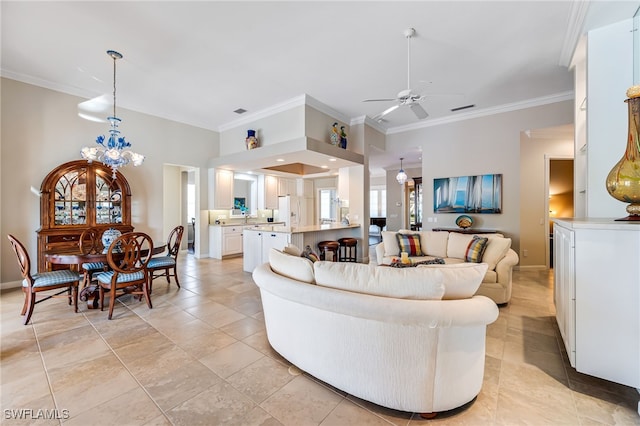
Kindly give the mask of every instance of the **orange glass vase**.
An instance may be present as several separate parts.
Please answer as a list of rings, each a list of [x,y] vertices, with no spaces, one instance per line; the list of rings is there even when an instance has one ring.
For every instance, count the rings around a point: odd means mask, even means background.
[[[624,221],[640,221],[640,139],[639,135],[640,129],[640,86],[633,86],[627,92],[628,99],[624,100],[628,105],[628,137],[626,150],[622,158],[612,169],[609,173],[606,180],[606,186],[608,191],[611,196],[618,200],[629,204],[626,209],[629,216],[615,220]]]

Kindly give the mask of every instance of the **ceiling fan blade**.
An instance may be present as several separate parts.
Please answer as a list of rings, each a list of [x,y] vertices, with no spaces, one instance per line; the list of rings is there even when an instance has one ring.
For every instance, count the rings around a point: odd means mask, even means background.
[[[364,102],[371,102],[388,101],[393,101],[397,99],[393,98],[382,98],[380,99],[368,99],[361,101]]]
[[[385,110],[381,113],[374,117],[373,118],[374,120],[379,121],[383,117],[388,114],[400,107],[400,105],[395,105]]]
[[[424,119],[428,117],[429,116],[428,114],[420,104],[416,103],[411,105],[410,106],[411,110],[412,110],[418,119]]]

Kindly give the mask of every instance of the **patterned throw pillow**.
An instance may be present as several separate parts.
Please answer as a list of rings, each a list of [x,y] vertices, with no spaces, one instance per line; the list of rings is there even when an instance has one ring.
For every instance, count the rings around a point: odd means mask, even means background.
[[[301,258],[302,257],[309,259],[311,262],[315,262],[319,260],[319,257],[312,250],[310,246],[311,245],[306,245],[306,246],[304,250],[301,254]]]
[[[409,256],[424,256],[421,249],[420,238],[419,234],[405,234],[397,233],[396,236],[398,242],[399,250],[398,256],[403,252],[407,252]]]
[[[474,236],[467,248],[465,256],[465,261],[475,263],[481,263],[483,255],[486,249],[488,242],[488,238],[482,237]]]

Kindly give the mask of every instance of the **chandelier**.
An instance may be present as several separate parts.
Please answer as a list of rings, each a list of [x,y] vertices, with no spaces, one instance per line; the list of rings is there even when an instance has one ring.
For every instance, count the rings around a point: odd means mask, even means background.
[[[404,170],[403,171],[402,164],[403,158],[400,158],[401,164],[400,170],[396,176],[396,179],[400,185],[402,185],[407,181],[408,177]]]
[[[127,141],[124,136],[120,136],[120,132],[118,129],[121,119],[116,116],[116,61],[124,56],[120,53],[109,49],[107,53],[113,60],[113,115],[107,118],[111,126],[108,138],[103,135],[98,136],[96,140],[97,146],[82,148],[81,153],[82,158],[87,159],[89,163],[95,160],[99,161],[112,169],[114,180],[118,168],[125,166],[131,162],[134,166],[138,166],[142,164],[144,160],[144,155],[136,153],[127,148],[131,147],[131,143]]]

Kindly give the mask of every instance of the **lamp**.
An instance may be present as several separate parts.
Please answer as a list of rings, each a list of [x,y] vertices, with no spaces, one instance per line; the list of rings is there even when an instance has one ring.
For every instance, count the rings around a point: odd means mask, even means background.
[[[118,52],[108,49],[107,53],[113,60],[113,115],[106,118],[111,124],[108,140],[104,135],[98,136],[96,140],[97,146],[82,148],[81,153],[82,158],[87,159],[89,163],[95,160],[101,161],[104,164],[112,169],[114,180],[116,176],[117,169],[126,165],[132,162],[134,166],[138,166],[142,164],[145,157],[128,149],[132,144],[125,140],[125,136],[120,136],[120,132],[118,129],[121,119],[116,116],[116,60],[120,59],[124,56]]]
[[[403,158],[400,158],[401,164],[400,170],[396,176],[396,179],[400,185],[402,185],[407,181],[408,177],[404,170],[403,171],[402,164]]]

